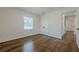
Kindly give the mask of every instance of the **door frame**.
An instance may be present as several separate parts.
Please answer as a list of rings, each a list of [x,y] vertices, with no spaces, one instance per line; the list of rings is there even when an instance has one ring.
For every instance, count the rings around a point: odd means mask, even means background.
[[[62,37],[66,33],[66,29],[65,29],[65,17],[69,15],[75,15],[75,19],[74,19],[74,27],[76,28],[74,29],[74,34],[76,34],[76,30],[77,30],[77,13],[75,12],[71,14],[66,14],[64,13],[62,14],[62,24],[61,25],[62,26]],[[63,25],[62,25],[63,24]]]

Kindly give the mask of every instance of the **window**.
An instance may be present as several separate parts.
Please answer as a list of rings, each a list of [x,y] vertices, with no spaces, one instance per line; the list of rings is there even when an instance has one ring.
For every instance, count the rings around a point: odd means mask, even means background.
[[[33,18],[31,17],[24,17],[24,27],[25,31],[27,29],[33,29]]]

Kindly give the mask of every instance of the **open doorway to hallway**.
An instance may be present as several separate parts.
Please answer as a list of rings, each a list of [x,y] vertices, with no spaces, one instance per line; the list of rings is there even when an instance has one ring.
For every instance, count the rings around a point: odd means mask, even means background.
[[[72,48],[70,50],[75,50],[78,51],[78,47],[76,42],[76,35],[75,34],[77,34],[75,33],[75,29],[76,29],[76,23],[75,22],[76,21],[76,15],[75,14],[71,14],[71,15],[64,15],[64,19],[63,19],[64,21],[63,21],[63,25],[65,26],[63,28],[64,29],[64,35],[62,36],[62,39],[64,42],[64,44]],[[69,50],[69,49],[68,50]]]
[[[64,23],[65,27],[65,31],[68,32],[74,32],[75,30],[75,15],[68,15],[70,16],[65,16],[65,22]]]
[[[71,35],[72,32],[73,36],[77,36],[75,35],[76,31],[75,33],[76,26],[76,22],[75,24],[76,20],[76,15],[74,14],[67,14],[63,16],[65,17],[64,18],[63,21],[64,19],[63,24],[64,33],[63,37],[66,33],[67,34]]]

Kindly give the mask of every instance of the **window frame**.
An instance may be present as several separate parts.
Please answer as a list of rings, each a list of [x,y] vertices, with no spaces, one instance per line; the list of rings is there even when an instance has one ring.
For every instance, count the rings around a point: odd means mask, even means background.
[[[34,28],[33,23],[34,25],[33,21],[33,17],[24,16],[24,30],[33,30],[33,26]],[[27,20],[31,20],[32,23],[30,28],[28,25],[28,28],[25,24],[25,20],[27,22],[31,22]]]

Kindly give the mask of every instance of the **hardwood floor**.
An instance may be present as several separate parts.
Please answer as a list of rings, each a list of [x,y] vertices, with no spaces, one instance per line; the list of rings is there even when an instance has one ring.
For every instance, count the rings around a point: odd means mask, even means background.
[[[10,41],[2,43],[0,43],[0,51],[3,52],[77,52],[78,50],[75,39],[75,34],[74,36],[73,32],[66,32],[68,33],[64,33],[66,34],[64,35],[62,40],[57,38],[46,36],[48,35],[43,35],[41,34],[30,36],[23,38],[22,38],[15,40]]]

